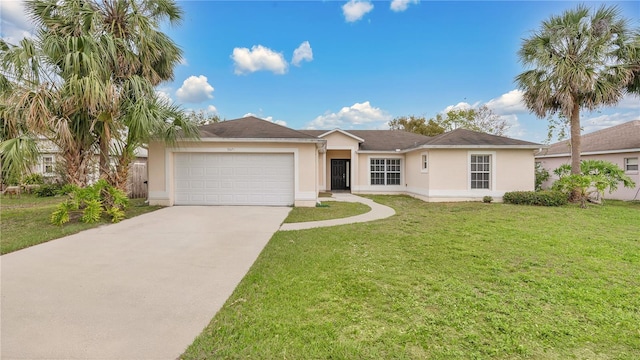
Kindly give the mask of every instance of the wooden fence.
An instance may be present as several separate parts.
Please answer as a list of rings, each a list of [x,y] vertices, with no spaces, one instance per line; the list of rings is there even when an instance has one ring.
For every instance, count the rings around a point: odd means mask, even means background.
[[[146,159],[138,159],[132,163],[129,173],[129,198],[146,198],[148,193],[147,174],[147,163]]]

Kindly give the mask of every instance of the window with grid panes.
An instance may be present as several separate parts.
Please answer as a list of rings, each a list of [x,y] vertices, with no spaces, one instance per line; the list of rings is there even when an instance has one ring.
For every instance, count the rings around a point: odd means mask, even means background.
[[[491,181],[491,155],[471,155],[470,167],[471,179],[471,189],[490,189]]]
[[[400,185],[401,181],[401,159],[383,159],[377,158],[370,160],[370,167],[371,185]]]

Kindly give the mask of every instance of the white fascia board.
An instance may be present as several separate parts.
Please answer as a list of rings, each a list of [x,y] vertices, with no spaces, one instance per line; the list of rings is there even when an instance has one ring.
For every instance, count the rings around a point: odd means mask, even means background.
[[[402,150],[398,151],[392,150],[360,150],[356,151],[356,153],[361,154],[404,154],[413,150],[415,149],[411,149],[409,150]]]
[[[361,143],[365,142],[363,141],[365,140],[352,134],[346,131],[337,128],[332,130],[331,130],[318,136],[320,138],[322,138],[331,134],[335,132],[338,132],[344,135],[352,138],[356,140]]]
[[[547,148],[547,146],[541,145],[423,145],[417,148],[413,148],[408,150],[429,149],[527,149],[538,150],[542,149]]]

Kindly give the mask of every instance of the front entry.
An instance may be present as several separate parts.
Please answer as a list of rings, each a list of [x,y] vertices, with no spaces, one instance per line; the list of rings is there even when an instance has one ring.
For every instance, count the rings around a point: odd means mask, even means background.
[[[350,159],[331,159],[331,190],[346,190],[350,189]]]

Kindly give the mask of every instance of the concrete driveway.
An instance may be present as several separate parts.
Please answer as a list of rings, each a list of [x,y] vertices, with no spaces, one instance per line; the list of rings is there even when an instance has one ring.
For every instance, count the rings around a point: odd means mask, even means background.
[[[230,295],[289,212],[290,208],[266,207],[170,207],[110,225],[87,231],[9,254],[0,257],[1,287],[0,359],[176,359],[202,330]]]

